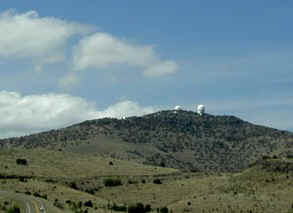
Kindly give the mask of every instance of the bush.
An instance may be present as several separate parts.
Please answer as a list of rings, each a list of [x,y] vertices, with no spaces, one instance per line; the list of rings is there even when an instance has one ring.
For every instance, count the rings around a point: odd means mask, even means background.
[[[120,206],[114,203],[112,207],[111,208],[112,210],[117,211],[126,212],[127,211],[127,207],[123,205]]]
[[[151,205],[149,204],[148,203],[145,207],[144,204],[140,203],[136,203],[138,204],[130,206],[128,208],[128,213],[144,213],[151,212]]]
[[[161,180],[159,179],[154,179],[153,182],[155,184],[162,184]]]
[[[151,212],[152,211],[150,203],[149,205],[148,203],[145,207],[145,212]]]
[[[145,209],[143,204],[141,203],[136,203],[138,204],[134,205],[128,207],[128,213],[145,213]]]
[[[14,206],[10,208],[7,210],[7,213],[20,213],[20,208],[16,206]]]
[[[84,206],[89,207],[93,207],[93,204],[91,200],[87,201],[84,203]]]
[[[41,196],[38,192],[34,192],[33,195],[33,196],[37,197],[41,197]]]
[[[16,163],[19,165],[27,165],[28,164],[26,159],[16,159]]]
[[[23,177],[19,177],[19,181],[22,182],[27,182],[27,180]]]
[[[78,190],[77,184],[74,182],[72,182],[68,185],[73,189]]]
[[[139,181],[132,180],[128,180],[128,184],[137,184],[138,182]]]
[[[164,207],[160,209],[160,213],[168,213],[169,211],[167,207]]]
[[[264,160],[268,160],[272,158],[271,157],[267,155],[266,155],[262,156],[263,161]]]
[[[122,181],[119,179],[105,179],[104,181],[104,185],[107,187],[111,187],[118,186],[122,185]]]
[[[95,194],[95,189],[86,189],[85,192],[93,195]]]

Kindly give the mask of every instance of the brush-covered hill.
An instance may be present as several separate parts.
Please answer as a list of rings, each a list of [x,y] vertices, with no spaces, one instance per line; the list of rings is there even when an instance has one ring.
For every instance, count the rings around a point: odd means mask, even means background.
[[[252,163],[262,158],[263,156],[275,153],[282,153],[290,151],[293,147],[293,134],[289,132],[252,124],[233,116],[217,116],[206,114],[201,116],[191,111],[178,110],[180,111],[167,110],[139,117],[130,117],[123,119],[119,119],[107,118],[87,121],[65,128],[32,135],[23,137],[0,140],[1,148],[10,147],[23,147],[29,149],[40,147],[52,149],[60,149],[68,151],[83,153],[89,155],[97,154],[121,159],[132,160],[142,163],[177,168],[184,170],[205,171],[237,171],[246,168]]]

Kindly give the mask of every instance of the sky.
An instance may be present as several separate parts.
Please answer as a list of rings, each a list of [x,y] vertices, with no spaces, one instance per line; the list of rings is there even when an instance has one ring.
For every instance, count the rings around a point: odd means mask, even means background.
[[[137,1],[133,0],[116,1],[112,0],[88,1],[63,0],[37,1],[2,0],[0,6],[0,138],[25,135],[46,130],[60,128],[86,120],[107,117],[137,116],[161,110],[173,109],[176,104],[187,110],[195,110],[197,104],[204,104],[208,113],[216,115],[233,115],[253,123],[285,130],[293,131],[293,122],[291,118],[293,111],[293,28],[291,27],[293,18],[293,2],[288,0],[280,1],[271,0],[245,1],[188,0],[184,1],[162,0]]]

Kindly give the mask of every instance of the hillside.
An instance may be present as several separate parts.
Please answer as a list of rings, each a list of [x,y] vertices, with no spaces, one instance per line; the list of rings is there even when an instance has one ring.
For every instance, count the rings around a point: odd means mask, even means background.
[[[141,163],[175,168],[183,170],[202,171],[238,171],[242,169],[248,168],[250,164],[260,159],[265,155],[287,152],[293,148],[293,134],[289,132],[252,124],[233,116],[216,116],[207,114],[200,116],[195,112],[181,110],[176,113],[172,110],[162,111],[140,117],[131,117],[124,119],[116,119],[108,118],[86,121],[63,129],[55,130],[23,137],[6,139],[0,141],[2,148],[9,147],[23,147],[30,149],[44,147],[48,149],[70,151],[90,155],[101,155],[121,159],[132,160]]]
[[[287,158],[278,156],[268,157],[258,161],[249,168],[239,173],[227,173],[215,174],[179,172],[173,169],[140,165],[132,162],[85,155],[61,151],[53,151],[39,148],[28,150],[18,148],[6,150],[0,150],[0,166],[1,170],[0,183],[0,210],[8,209],[6,203],[16,202],[29,200],[33,208],[36,203],[43,203],[47,212],[73,212],[80,213],[109,212],[114,213],[127,212],[127,208],[136,203],[140,203],[151,206],[151,212],[158,212],[157,208],[167,207],[170,212],[196,212],[205,213],[209,212],[228,213],[256,212],[263,213],[291,213],[293,209],[292,200],[293,192],[292,188],[293,172],[293,157]],[[27,159],[27,165],[16,164],[18,158]],[[118,180],[119,184],[110,186],[106,184],[107,180]],[[21,212],[26,212],[24,204],[20,202]],[[114,208],[115,205],[122,208]]]

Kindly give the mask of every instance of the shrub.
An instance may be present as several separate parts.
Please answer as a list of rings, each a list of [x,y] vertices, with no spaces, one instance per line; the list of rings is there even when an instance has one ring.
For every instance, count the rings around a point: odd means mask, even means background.
[[[125,205],[121,205],[121,206],[114,203],[112,207],[110,208],[115,211],[119,211],[126,212],[127,211],[127,207]]]
[[[104,185],[107,187],[112,187],[122,185],[122,183],[120,179],[105,179],[104,181]]]
[[[268,160],[272,158],[271,157],[267,155],[266,155],[262,156],[263,161],[264,160]]]
[[[23,177],[19,177],[19,181],[22,182],[27,182],[27,180]]]
[[[160,209],[160,213],[168,213],[169,211],[167,207],[164,207]]]
[[[38,192],[34,192],[33,195],[33,196],[37,197],[41,197],[41,196]]]
[[[16,206],[14,206],[10,208],[7,210],[7,213],[20,213],[20,208]]]
[[[137,184],[138,182],[134,180],[128,180],[128,184]]]
[[[76,190],[78,190],[77,184],[75,182],[71,182],[69,185],[70,187]]]
[[[151,212],[152,208],[151,210],[151,206],[152,205],[148,204],[144,206],[145,205],[141,203],[137,203],[137,204],[129,206],[128,209],[128,213],[144,213]]]
[[[145,212],[151,212],[152,211],[150,203],[149,205],[148,203],[145,207]]]
[[[79,207],[77,208],[82,208],[82,202],[80,200],[77,205]]]
[[[128,213],[145,213],[145,209],[143,204],[141,203],[137,203],[136,205],[132,205],[128,207]]]
[[[66,200],[65,204],[66,203],[67,204],[71,204],[73,202],[70,200]]]
[[[95,194],[95,189],[86,189],[85,192],[93,195]]]
[[[162,184],[161,180],[159,179],[154,179],[153,182],[155,184]]]
[[[84,203],[84,206],[89,207],[93,207],[93,204],[91,200],[87,201]]]
[[[18,158],[20,159],[16,159],[16,163],[19,165],[27,165],[28,163],[26,159],[22,159]]]

